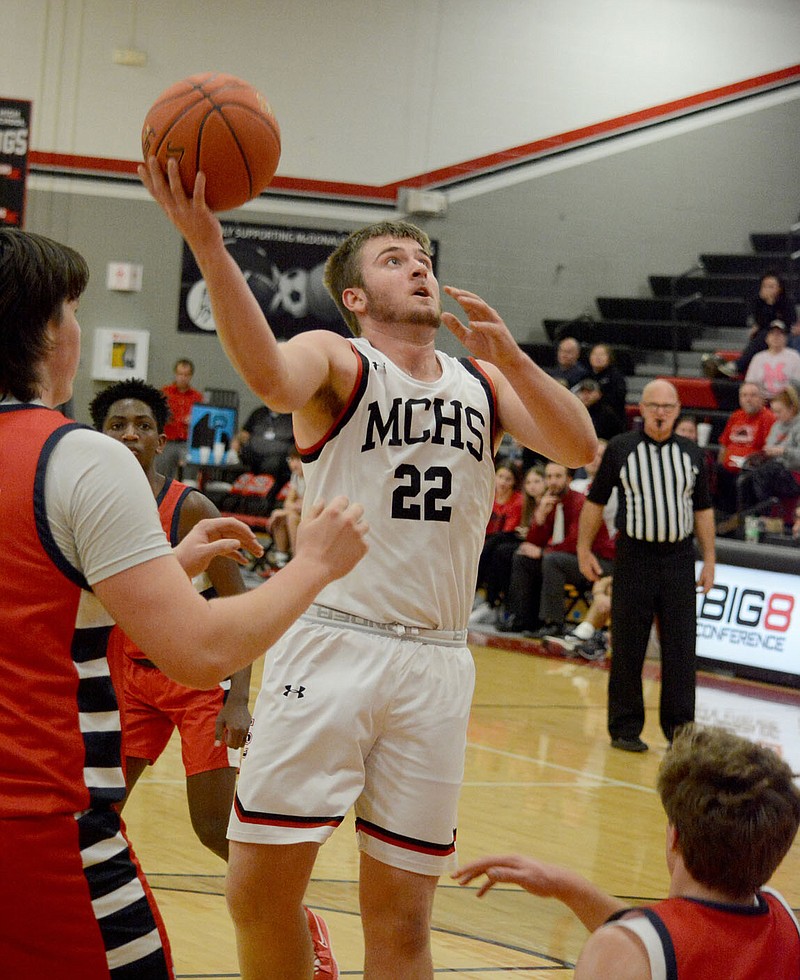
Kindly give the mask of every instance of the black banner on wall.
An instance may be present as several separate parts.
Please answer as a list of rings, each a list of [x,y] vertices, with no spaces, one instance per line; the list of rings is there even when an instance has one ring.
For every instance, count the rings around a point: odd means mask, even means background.
[[[345,336],[351,335],[322,280],[324,265],[327,258],[350,233],[327,230],[222,222],[223,235],[228,249],[241,269],[278,340],[284,340],[310,329],[328,329]],[[178,328],[180,332],[214,334],[216,329],[205,284],[190,249],[184,244]]]
[[[31,101],[0,98],[0,225],[10,225],[22,228],[24,221],[31,110]]]
[[[349,334],[335,304],[322,283],[324,261],[347,236],[349,232],[341,232],[223,222],[223,234],[228,250],[241,269],[277,337],[283,340],[309,329],[328,328],[345,335]],[[180,332],[215,333],[215,327],[206,289],[191,251],[184,243],[182,278],[178,327]]]

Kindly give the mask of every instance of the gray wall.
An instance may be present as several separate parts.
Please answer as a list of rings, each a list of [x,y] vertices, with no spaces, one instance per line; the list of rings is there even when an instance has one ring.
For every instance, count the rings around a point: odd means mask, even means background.
[[[478,292],[499,309],[519,341],[543,340],[543,317],[573,318],[585,310],[596,311],[594,300],[597,295],[649,295],[648,274],[678,274],[693,264],[700,252],[750,252],[748,236],[751,231],[786,231],[797,218],[800,202],[798,175],[800,104],[798,100],[582,164],[451,207],[445,222],[429,221],[426,230],[442,239],[442,277]]]
[[[748,251],[750,231],[785,231],[796,218],[800,204],[797,176],[800,98],[732,118],[708,116],[708,125],[642,145],[614,144],[620,151],[548,174],[531,166],[530,179],[451,203],[446,217],[418,221],[440,244],[440,280],[477,291],[499,310],[519,341],[541,341],[543,317],[572,317],[593,306],[596,295],[648,295],[647,274],[683,272],[704,251]],[[86,406],[99,385],[90,378],[92,330],[101,327],[151,330],[149,379],[158,386],[170,380],[173,360],[184,355],[195,361],[197,386],[239,388],[245,413],[258,403],[241,385],[213,336],[179,334],[176,329],[182,242],[152,201],[67,192],[55,185],[53,190],[30,190],[26,227],[70,243],[84,253],[94,274],[78,314],[84,331],[84,353],[75,388],[75,415],[87,422]],[[110,293],[104,286],[108,261],[141,262],[145,268],[142,293]],[[244,210],[236,216],[245,221],[327,228],[355,227],[352,221],[337,218],[264,216]],[[459,345],[443,331],[441,348],[455,352]]]

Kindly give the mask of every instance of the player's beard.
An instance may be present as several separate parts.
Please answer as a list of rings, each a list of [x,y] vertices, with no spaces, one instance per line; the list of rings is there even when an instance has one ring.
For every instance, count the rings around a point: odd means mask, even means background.
[[[402,323],[421,325],[428,325],[438,329],[441,323],[441,305],[439,304],[434,308],[429,307],[412,309],[404,312],[392,305],[383,301],[365,289],[365,294],[367,301],[367,313],[373,320],[389,324]]]

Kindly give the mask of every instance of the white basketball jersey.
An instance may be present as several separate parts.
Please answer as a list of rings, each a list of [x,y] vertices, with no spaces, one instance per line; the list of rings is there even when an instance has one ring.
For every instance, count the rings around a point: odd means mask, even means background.
[[[369,526],[369,552],[350,574],[324,588],[317,602],[373,621],[398,623],[432,629],[456,630],[465,628],[474,596],[477,566],[494,497],[493,440],[497,425],[494,387],[474,361],[436,353],[443,374],[434,382],[421,382],[410,377],[362,337],[351,341],[360,363],[359,375],[347,406],[324,439],[315,446],[301,451],[306,482],[305,505],[342,494],[362,503]]]

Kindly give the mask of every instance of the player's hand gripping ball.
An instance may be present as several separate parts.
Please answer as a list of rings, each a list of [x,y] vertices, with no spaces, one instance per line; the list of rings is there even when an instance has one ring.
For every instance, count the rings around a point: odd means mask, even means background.
[[[206,177],[205,201],[213,211],[222,211],[240,206],[258,195],[271,181],[279,163],[281,146],[279,126],[267,101],[252,85],[232,75],[220,73],[205,73],[191,76],[173,85],[160,95],[146,115],[142,131],[142,149],[145,160],[154,155],[164,170],[169,157],[177,159],[182,185],[187,195],[192,196],[196,173],[201,169]]]

